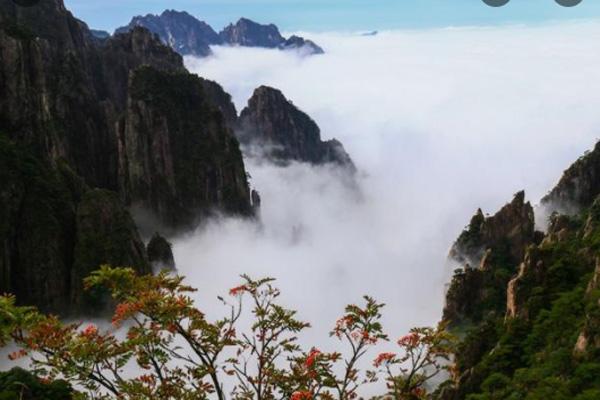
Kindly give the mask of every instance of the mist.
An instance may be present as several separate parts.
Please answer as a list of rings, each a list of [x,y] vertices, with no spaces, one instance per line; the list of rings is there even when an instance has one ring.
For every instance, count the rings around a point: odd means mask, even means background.
[[[326,336],[345,304],[358,301],[367,293],[387,304],[383,325],[392,339],[403,334],[412,326],[433,325],[441,318],[445,285],[454,269],[445,262],[448,249],[478,207],[492,214],[523,188],[534,205],[551,188],[568,165],[595,144],[600,125],[597,107],[600,97],[599,22],[549,24],[536,27],[460,28],[384,32],[370,38],[350,33],[302,34],[325,48],[325,56],[304,57],[299,53],[260,49],[213,47],[214,56],[206,59],[186,58],[187,69],[224,85],[240,112],[256,87],[264,84],[276,87],[320,124],[323,139],[339,138],[359,168],[359,194],[348,187],[332,169],[295,164],[285,168],[246,159],[252,186],[260,191],[263,200],[261,226],[234,219],[217,219],[194,235],[175,241],[175,255],[180,273],[199,289],[199,305],[218,315],[216,296],[239,282],[238,274],[275,277],[283,291],[282,301],[314,325],[302,340],[307,345],[333,346]]]

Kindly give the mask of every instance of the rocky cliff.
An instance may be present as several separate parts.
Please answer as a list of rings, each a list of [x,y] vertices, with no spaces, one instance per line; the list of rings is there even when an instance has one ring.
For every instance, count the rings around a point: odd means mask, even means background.
[[[492,216],[486,218],[479,209],[471,220],[467,228],[462,232],[450,251],[449,257],[453,263],[459,264],[449,288],[443,318],[453,326],[469,323],[477,323],[491,313],[503,314],[506,295],[506,286],[512,274],[516,272],[518,263],[525,253],[525,249],[535,241],[534,218],[533,209],[529,202],[525,202],[525,192],[519,192],[514,196],[513,200]]]
[[[85,311],[86,299],[83,295],[82,278],[103,263],[132,266],[142,274],[150,271],[143,247],[131,217],[114,192],[106,190],[92,190],[62,161],[53,166],[35,156],[18,144],[0,135],[0,181],[4,182],[0,189],[0,207],[2,215],[0,226],[0,291],[17,295],[18,303],[34,305],[45,311],[60,312],[64,314]]]
[[[324,54],[323,49],[311,41],[294,35],[287,39],[282,36],[278,28],[274,24],[262,25],[250,20],[246,18],[242,18],[234,24],[231,24],[224,28],[219,34],[224,44],[252,47],[277,48],[283,50],[296,49],[300,49],[307,54]]]
[[[232,45],[254,47],[277,48],[281,43],[285,42],[285,38],[280,33],[278,28],[274,24],[262,25],[250,20],[246,18],[240,18],[235,24],[231,24],[224,28],[219,34],[223,42]]]
[[[600,198],[595,191],[600,185],[594,150],[577,161],[568,169],[558,185],[544,200],[546,205],[552,205],[569,214],[552,213],[546,233],[534,232],[533,227],[533,211],[521,193],[493,217],[486,217],[479,211],[454,245],[450,258],[461,265],[471,262],[471,266],[457,269],[448,290],[444,318],[461,338],[456,357],[455,377],[441,386],[436,397],[443,400],[524,398],[591,399],[600,397],[600,388],[595,377],[600,368],[600,294],[598,258],[600,247]]]
[[[176,269],[176,266],[171,243],[169,242],[163,237],[156,232],[152,237],[147,246],[147,250],[148,258],[152,266],[155,271],[160,271],[164,269],[171,271]]]
[[[261,86],[255,90],[246,107],[241,113],[237,135],[241,143],[258,151],[260,155],[265,156],[277,162],[285,163],[291,161],[298,161],[316,164],[324,164],[331,163],[341,166],[350,170],[354,170],[354,165],[340,142],[334,139],[322,142],[319,127],[310,117],[285,98],[279,90],[265,86]]]
[[[526,246],[533,242],[535,230],[534,225],[534,212],[530,203],[525,201],[525,193],[521,191],[515,195],[512,201],[506,205],[494,215],[486,218],[480,208],[472,218],[466,230],[462,232],[450,251],[450,257],[461,263],[468,263],[472,266],[478,266],[486,252],[502,247],[507,249],[512,261],[517,262],[523,257]]]
[[[104,40],[109,38],[111,36],[109,32],[102,30],[91,29],[90,32],[94,37],[100,40]]]
[[[250,195],[244,166],[238,142],[229,129],[223,115],[207,96],[201,79],[188,73],[165,74],[149,67],[143,67],[133,73],[130,86],[130,95],[125,119],[121,132],[123,177],[125,193],[128,203],[151,211],[168,227],[194,228],[207,213],[218,210],[241,215],[251,215]]]
[[[324,50],[322,48],[312,41],[295,35],[292,35],[282,43],[278,47],[283,50],[292,50],[290,49],[298,50],[306,54],[324,54]]]
[[[3,139],[0,163],[6,176],[0,194],[6,222],[0,232],[3,256],[0,267],[1,290],[16,293],[20,303],[40,305],[45,311],[79,311],[85,300],[81,296],[79,279],[102,263],[127,264],[144,273],[149,271],[145,251],[127,208],[139,205],[163,225],[173,230],[190,228],[208,213],[219,210],[249,216],[253,211],[242,158],[237,141],[230,128],[231,109],[227,109],[227,96],[217,84],[187,73],[179,56],[146,29],[139,28],[101,40],[93,36],[85,24],[72,16],[60,0],[46,0],[30,7],[21,7],[10,1],[0,2],[0,91],[0,133]]]
[[[562,213],[576,213],[582,209],[590,206],[595,199],[600,193],[600,141],[592,150],[581,157],[564,172],[558,183],[542,200],[542,204],[551,211],[558,211]]]
[[[206,23],[197,19],[186,12],[167,10],[160,15],[135,16],[128,25],[117,29],[115,33],[125,33],[137,27],[143,27],[158,35],[162,42],[168,45],[181,55],[191,55],[199,57],[204,57],[211,54],[210,45],[224,45],[271,48],[285,50],[298,50],[305,54],[320,54],[324,53],[323,49],[311,41],[294,35],[287,39],[281,35],[278,28],[274,24],[262,25],[243,17],[235,23],[227,26],[218,34]]]

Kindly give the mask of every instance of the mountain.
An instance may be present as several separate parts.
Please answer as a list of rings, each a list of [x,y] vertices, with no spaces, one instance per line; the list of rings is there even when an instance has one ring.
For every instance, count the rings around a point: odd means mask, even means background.
[[[252,151],[257,150],[263,155],[277,162],[284,163],[291,161],[298,161],[316,164],[323,164],[332,163],[354,171],[355,166],[340,142],[334,139],[322,142],[319,127],[309,116],[300,110],[283,95],[281,91],[267,86],[261,86],[255,90],[245,109],[241,112],[237,134],[241,143]]]
[[[600,398],[600,389],[597,378],[600,367],[600,238],[600,180],[597,159],[600,146],[596,145],[595,149],[581,158],[566,170],[556,187],[543,200],[545,207],[554,207],[546,233],[535,231],[533,209],[521,191],[494,216],[485,217],[479,209],[450,251],[450,262],[458,267],[448,288],[443,319],[461,339],[456,355],[455,376],[438,389],[437,398],[443,400],[532,399],[543,398],[584,400]]]
[[[251,47],[256,47],[275,48],[279,47],[281,43],[285,42],[285,38],[280,33],[278,29],[274,24],[262,25],[245,18],[240,18],[235,24],[231,24],[224,28],[219,34],[223,42],[232,45]]]
[[[191,55],[199,57],[204,57],[211,54],[210,45],[224,45],[254,47],[273,48],[284,50],[298,50],[305,54],[323,54],[323,49],[311,41],[297,36],[292,36],[287,39],[281,35],[278,28],[274,24],[262,25],[243,17],[234,24],[230,24],[217,34],[208,24],[195,18],[186,12],[167,10],[160,15],[135,16],[128,25],[117,29],[115,33],[125,33],[136,27],[143,27],[158,35],[162,42],[168,45],[182,55]]]
[[[557,211],[567,213],[575,213],[584,208],[591,206],[595,199],[600,193],[600,143],[597,143],[593,150],[585,154],[580,158],[564,172],[559,182],[542,200],[542,204],[550,211]]]
[[[171,243],[159,234],[155,233],[152,237],[147,246],[147,252],[150,263],[155,271],[159,271],[164,269],[169,270],[175,270],[176,266]]]
[[[250,20],[246,18],[241,18],[235,24],[231,24],[224,28],[219,34],[223,43],[236,46],[275,48],[284,50],[299,49],[308,54],[324,54],[323,49],[311,41],[294,35],[287,39],[281,35],[278,28],[274,24],[262,25]]]
[[[201,57],[211,54],[209,45],[223,44],[220,36],[206,23],[195,18],[186,12],[181,12],[173,10],[166,10],[160,15],[155,15],[149,14],[145,16],[137,16],[133,18],[127,26],[118,28],[114,34],[125,33],[136,27],[141,26],[158,35],[163,43],[167,44],[181,55],[191,55]]]
[[[20,304],[38,305],[42,310],[64,314],[96,310],[101,297],[83,295],[81,279],[103,263],[132,266],[140,273],[150,273],[150,264],[138,228],[147,228],[146,235],[160,229],[170,233],[193,228],[215,210],[249,217],[254,212],[239,144],[221,107],[228,95],[217,84],[188,73],[184,68],[182,58],[145,29],[139,27],[103,40],[97,39],[84,23],[74,18],[60,0],[48,0],[29,7],[23,7],[9,1],[0,2],[0,122],[0,174],[3,184],[0,188],[0,291],[14,293]]]
[[[312,41],[295,35],[293,35],[287,39],[279,45],[279,48],[283,50],[292,50],[290,49],[298,50],[307,54],[324,54],[324,50]]]
[[[108,39],[111,35],[107,32],[102,30],[97,30],[91,29],[90,32],[95,38],[102,40]]]
[[[444,320],[448,321],[454,326],[466,323],[475,323],[481,321],[486,313],[498,311],[491,304],[498,305],[505,296],[509,278],[516,273],[518,264],[523,257],[528,246],[534,243],[536,239],[534,227],[534,212],[530,203],[525,201],[525,192],[519,192],[514,196],[513,200],[491,217],[485,217],[480,209],[473,216],[468,226],[461,234],[451,248],[449,256],[451,261],[464,267],[456,273],[448,291],[444,311]],[[500,264],[504,270],[500,272]]]

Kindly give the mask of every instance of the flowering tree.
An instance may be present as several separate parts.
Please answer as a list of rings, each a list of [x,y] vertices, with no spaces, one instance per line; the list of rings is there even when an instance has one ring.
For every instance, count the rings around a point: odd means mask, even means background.
[[[243,276],[244,284],[230,290],[230,295],[238,297],[240,301],[244,295],[249,295],[253,305],[252,312],[256,321],[252,324],[249,333],[244,333],[235,341],[238,347],[235,357],[230,358],[226,361],[229,365],[227,373],[237,377],[238,383],[234,388],[232,396],[237,399],[274,399],[279,397],[287,398],[294,386],[293,378],[288,369],[283,367],[283,363],[277,361],[292,359],[300,351],[300,347],[296,344],[297,338],[296,334],[310,325],[295,318],[296,311],[288,310],[276,303],[276,299],[280,296],[280,291],[272,286],[273,279],[264,279],[255,281],[247,276]]]
[[[426,327],[411,329],[410,333],[400,338],[397,342],[401,350],[397,353],[388,352],[379,354],[373,362],[374,367],[385,376],[389,394],[392,398],[402,400],[427,398],[426,383],[443,371],[450,369],[450,359],[456,340],[444,329],[446,325],[442,324],[436,329]]]
[[[437,374],[432,368],[442,370],[439,359],[447,358],[450,350],[448,335],[441,330],[418,329],[399,341],[405,355],[380,355],[375,364],[381,371],[360,372],[357,363],[379,340],[388,340],[380,323],[382,304],[367,296],[363,307],[350,304],[330,334],[346,344],[347,351],[327,353],[314,348],[304,353],[297,343],[298,334],[310,325],[296,319],[296,313],[278,304],[279,290],[273,286],[273,279],[253,280],[245,275],[241,285],[230,290],[230,300],[221,299],[229,311],[227,317],[211,322],[194,305],[191,294],[196,290],[183,284],[183,278],[163,272],[155,276],[137,276],[132,269],[103,267],[85,280],[86,288],[107,288],[116,302],[111,330],[101,331],[96,326],[62,322],[56,317],[42,315],[32,308],[15,306],[14,296],[0,297],[0,346],[11,340],[21,347],[10,358],[29,356],[35,373],[45,382],[61,377],[81,388],[80,398],[103,399],[204,399],[209,398],[251,400],[289,399],[293,400],[330,399],[347,400],[357,398],[360,385],[377,380],[377,372],[385,372],[391,396],[404,400],[406,394],[418,394],[428,380]],[[245,299],[250,300],[253,322],[248,332],[238,332],[237,328]],[[235,381],[229,394],[225,390],[223,380],[228,375]]]

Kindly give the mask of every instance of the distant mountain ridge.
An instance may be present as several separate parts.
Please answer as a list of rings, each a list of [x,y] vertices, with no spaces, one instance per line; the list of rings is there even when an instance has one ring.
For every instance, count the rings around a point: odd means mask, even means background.
[[[225,45],[249,47],[257,47],[287,50],[297,49],[307,55],[314,54],[323,54],[324,50],[312,41],[294,35],[286,39],[281,34],[277,26],[273,24],[263,25],[246,18],[241,18],[234,24],[230,24],[218,33],[207,23],[199,20],[185,11],[165,10],[161,15],[148,14],[144,16],[135,16],[128,25],[115,30],[115,34],[125,33],[138,26],[144,27],[159,36],[162,42],[168,45],[182,55],[191,55],[199,57],[205,57],[211,54],[210,45]]]

